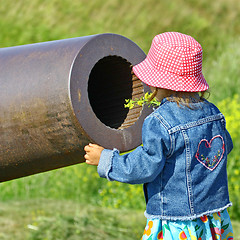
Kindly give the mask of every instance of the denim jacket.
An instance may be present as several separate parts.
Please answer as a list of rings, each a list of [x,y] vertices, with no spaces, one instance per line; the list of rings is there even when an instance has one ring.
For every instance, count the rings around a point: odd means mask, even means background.
[[[120,156],[118,149],[109,150],[104,148],[101,155],[98,167],[98,172],[100,176],[106,178],[111,181],[118,181],[133,184],[143,184],[147,207],[144,215],[148,218],[157,218],[167,220],[191,220],[206,215],[223,210],[231,205],[229,198],[226,167],[227,163],[227,155],[233,149],[233,145],[230,135],[226,129],[225,119],[222,113],[211,103],[205,100],[204,102],[193,103],[192,109],[183,106],[179,106],[174,102],[163,99],[161,105],[144,120],[142,131],[142,140],[143,146],[139,146],[134,151]]]

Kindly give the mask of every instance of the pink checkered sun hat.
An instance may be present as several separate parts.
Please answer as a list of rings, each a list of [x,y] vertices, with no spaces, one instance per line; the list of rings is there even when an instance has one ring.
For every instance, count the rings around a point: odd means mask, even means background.
[[[150,86],[172,90],[176,91],[199,92],[207,90],[209,87],[202,73],[202,47],[193,37],[177,32],[167,32],[155,36],[148,54],[145,60],[133,67],[133,71],[138,78],[145,83]]]

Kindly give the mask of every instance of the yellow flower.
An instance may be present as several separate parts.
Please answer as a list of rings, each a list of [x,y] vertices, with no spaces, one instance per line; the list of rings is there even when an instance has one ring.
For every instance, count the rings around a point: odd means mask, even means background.
[[[150,236],[151,232],[151,228],[153,227],[153,221],[149,221],[148,223],[148,227],[147,225],[146,227],[143,234],[144,235]]]
[[[220,212],[216,212],[218,213],[213,213],[213,217],[216,221],[217,220],[221,222],[221,216],[220,218],[221,214]]]
[[[192,240],[197,240],[197,237],[193,235],[192,234],[190,229],[188,228],[191,239]]]
[[[235,169],[234,172],[235,175],[239,175],[240,173],[239,169]]]

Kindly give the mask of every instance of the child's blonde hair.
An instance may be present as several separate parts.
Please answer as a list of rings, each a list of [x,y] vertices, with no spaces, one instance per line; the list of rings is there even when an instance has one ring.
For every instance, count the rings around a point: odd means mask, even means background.
[[[176,102],[179,107],[182,105],[183,106],[185,106],[191,109],[193,109],[194,108],[192,104],[195,103],[199,102],[203,102],[205,98],[206,93],[210,93],[207,91],[199,92],[190,92],[176,91],[168,90],[167,88],[167,94],[168,96],[166,97],[168,101],[175,102]],[[150,101],[152,100],[156,97],[159,88],[155,87],[155,88],[150,97],[148,100]]]

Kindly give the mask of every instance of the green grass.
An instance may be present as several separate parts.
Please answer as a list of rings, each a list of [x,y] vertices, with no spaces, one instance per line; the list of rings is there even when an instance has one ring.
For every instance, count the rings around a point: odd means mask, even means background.
[[[157,34],[167,31],[179,31],[193,36],[202,44],[204,51],[204,72],[212,90],[212,100],[218,101],[235,93],[240,93],[240,88],[234,86],[239,86],[239,67],[238,69],[240,43],[239,38],[240,24],[240,6],[237,0],[225,0],[213,1],[203,0],[199,1],[193,0],[176,0],[170,1],[164,0],[160,1],[156,0],[142,0],[137,2],[133,0],[108,0],[104,1],[100,0],[89,1],[85,0],[60,1],[54,0],[30,0],[8,1],[0,0],[0,47],[14,46],[19,45],[88,35],[109,32],[116,33],[127,37],[135,42],[147,53],[153,37]],[[223,84],[231,87],[227,91]]]
[[[102,240],[106,239],[111,240],[124,240],[140,239],[144,229],[146,220],[142,211],[132,210],[115,210],[102,207],[95,207],[88,204],[80,204],[73,201],[62,200],[36,199],[37,200],[15,201],[10,201],[7,203],[0,203],[0,223],[1,227],[0,238],[2,240],[11,240],[15,239],[20,240],[76,240]],[[232,221],[234,230],[235,240],[240,240],[240,222]]]
[[[129,240],[136,239],[140,239],[145,226],[145,218],[142,211],[131,210],[127,211],[119,210],[112,210],[101,207],[95,207],[88,204],[79,204],[72,201],[63,200],[35,199],[37,200],[15,201],[10,201],[7,203],[0,203],[0,222],[1,226],[0,237],[1,240],[11,240],[15,239],[20,240],[90,240],[101,240],[105,239],[112,240],[124,239]]]

